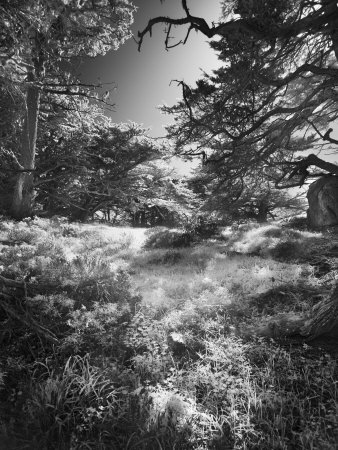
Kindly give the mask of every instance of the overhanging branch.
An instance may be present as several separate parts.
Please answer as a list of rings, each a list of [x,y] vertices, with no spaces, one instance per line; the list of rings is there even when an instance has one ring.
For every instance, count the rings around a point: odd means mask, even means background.
[[[175,19],[164,16],[160,16],[149,20],[147,25],[143,30],[138,32],[138,50],[140,51],[144,38],[147,33],[152,37],[152,30],[154,26],[161,23],[169,26],[176,25],[190,25],[190,28],[200,32],[209,38],[216,36],[226,37],[241,34],[254,38],[272,42],[276,39],[288,39],[292,36],[296,36],[302,33],[314,34],[327,26],[330,19],[330,14],[325,10],[325,5],[303,17],[298,17],[294,22],[272,27],[270,27],[268,39],[266,33],[255,21],[248,18],[233,20],[210,26],[203,18],[192,16],[187,6],[186,0],[181,0],[182,7],[186,14],[186,17]]]
[[[325,171],[330,174],[338,175],[338,165],[325,161],[313,154],[310,154],[309,156],[301,160],[294,163],[294,168],[291,172],[287,178],[287,180],[291,180],[298,175],[300,177],[298,181],[294,182],[287,183],[282,185],[280,183],[286,179],[287,173],[286,171],[276,182],[274,186],[278,189],[282,189],[294,187],[301,187],[305,182],[307,178],[314,176],[321,176],[325,175],[324,173],[312,175],[307,169],[311,166],[315,166]]]

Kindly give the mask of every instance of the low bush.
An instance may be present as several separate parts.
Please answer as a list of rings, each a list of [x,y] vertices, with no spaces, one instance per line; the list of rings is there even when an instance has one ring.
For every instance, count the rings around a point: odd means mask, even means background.
[[[337,447],[336,428],[338,424],[334,398],[337,398],[337,391],[332,392],[332,382],[337,379],[337,365],[335,360],[327,354],[315,351],[306,344],[302,346],[285,348],[272,341],[267,341],[261,338],[250,343],[246,350],[246,356],[252,368],[251,381],[252,394],[250,404],[251,422],[254,426],[255,432],[250,441],[251,447],[268,450],[272,448],[303,449],[309,448],[330,450]],[[317,382],[321,385],[319,390]]]
[[[308,229],[308,223],[307,218],[303,216],[299,217],[296,216],[287,221],[283,226],[287,228],[291,228],[304,231]]]
[[[173,249],[165,250],[161,249],[161,250],[154,251],[149,254],[147,258],[143,258],[143,263],[151,265],[174,265],[181,261],[184,257],[181,252]]]
[[[273,225],[255,226],[246,226],[230,235],[227,235],[227,249],[234,252],[270,257],[283,260],[292,259],[297,259],[302,257],[309,252],[309,247],[313,240],[318,241],[318,235],[314,233],[286,228],[278,224]]]
[[[212,218],[198,217],[185,225],[185,230],[190,234],[196,238],[200,238],[205,239],[211,238],[218,234],[218,232],[220,225],[218,221]]]
[[[24,406],[26,431],[29,442],[30,448],[61,449],[76,449],[85,448],[89,449],[106,448],[105,443],[109,442],[109,446],[115,441],[116,428],[123,419],[123,411],[126,410],[121,387],[116,386],[107,373],[100,368],[92,365],[88,356],[71,356],[63,366],[55,369],[45,366],[45,373],[34,379],[31,384],[27,399]]]
[[[158,227],[151,230],[144,244],[144,249],[174,248],[186,247],[190,246],[193,241],[192,234],[184,230],[170,229],[162,228]]]
[[[290,260],[294,261],[300,258],[304,255],[304,244],[300,241],[283,241],[278,243],[268,252],[272,257],[278,260]]]
[[[302,233],[299,231],[292,229],[286,229],[280,226],[268,226],[263,232],[263,233],[266,237],[277,238],[293,240],[300,239],[302,238]]]
[[[12,228],[8,234],[8,240],[13,241],[11,242],[16,242],[29,244],[37,239],[39,232],[36,230],[28,229],[24,229],[20,227],[16,228]]]

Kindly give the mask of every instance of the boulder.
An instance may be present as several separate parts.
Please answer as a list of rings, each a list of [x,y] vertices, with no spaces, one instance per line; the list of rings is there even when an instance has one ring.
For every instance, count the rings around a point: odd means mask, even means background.
[[[307,213],[309,226],[316,228],[338,225],[338,176],[324,176],[310,185],[307,195],[309,206],[308,212]]]

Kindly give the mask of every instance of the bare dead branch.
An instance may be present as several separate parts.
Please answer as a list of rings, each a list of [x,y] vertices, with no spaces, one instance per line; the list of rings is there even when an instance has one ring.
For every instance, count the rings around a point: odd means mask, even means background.
[[[307,121],[314,129],[321,138],[322,139],[329,142],[334,144],[338,144],[338,140],[331,138],[330,135],[333,131],[333,130],[334,129],[330,128],[323,134],[322,134],[312,121],[308,120]]]
[[[152,36],[152,29],[154,25],[161,23],[163,23],[167,25],[179,25],[190,24],[190,19],[189,17],[181,19],[172,19],[168,17],[160,16],[159,17],[149,20],[148,24],[145,29],[141,32],[139,30],[138,35],[138,49],[140,52],[144,37],[148,32],[150,36],[151,38]]]
[[[182,7],[187,16],[179,19],[162,16],[157,17],[149,20],[147,25],[143,30],[138,32],[138,50],[140,51],[144,38],[147,33],[152,37],[152,30],[154,26],[161,23],[168,25],[184,25],[189,24],[191,28],[202,33],[209,38],[216,36],[226,37],[241,34],[267,41],[266,35],[255,22],[249,19],[244,19],[230,20],[210,27],[207,22],[203,18],[192,16],[187,6],[186,0],[182,0]],[[299,19],[292,23],[287,23],[283,26],[276,26],[270,29],[269,38],[272,43],[276,39],[285,39],[291,36],[296,36],[302,33],[314,34],[327,24],[330,19],[323,6],[304,17]]]

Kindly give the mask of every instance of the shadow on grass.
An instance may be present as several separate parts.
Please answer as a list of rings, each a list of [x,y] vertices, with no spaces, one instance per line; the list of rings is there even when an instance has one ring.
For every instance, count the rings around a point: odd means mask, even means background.
[[[253,297],[249,301],[249,307],[254,308],[259,314],[269,316],[276,314],[289,312],[302,313],[307,313],[318,301],[322,300],[323,296],[329,293],[330,289],[329,288],[323,291],[323,287],[319,285],[315,286],[310,286],[301,282],[297,284],[289,284],[281,285],[268,291]]]

